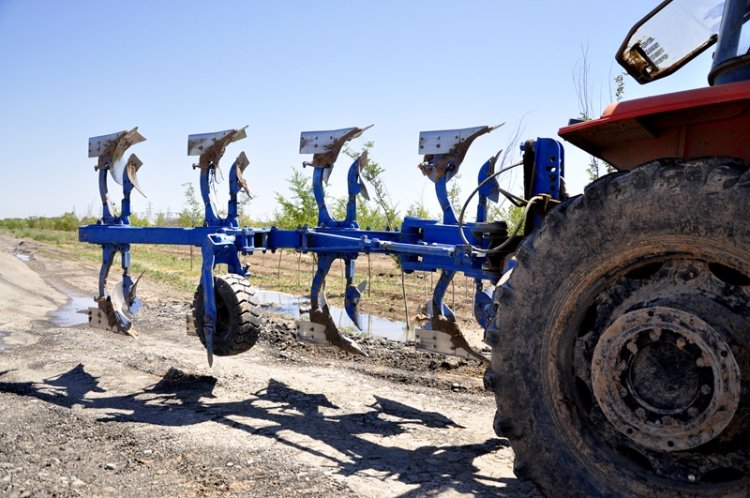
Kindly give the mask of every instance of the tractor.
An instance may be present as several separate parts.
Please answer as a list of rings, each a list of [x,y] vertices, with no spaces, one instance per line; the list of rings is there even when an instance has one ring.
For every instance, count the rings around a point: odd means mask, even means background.
[[[247,136],[244,128],[188,136],[188,155],[197,156],[204,215],[203,226],[188,228],[130,226],[131,191],[140,189],[136,175],[143,163],[134,153],[125,160],[125,150],[145,139],[137,129],[90,138],[89,157],[96,158],[103,215],[97,224],[79,227],[79,239],[103,247],[96,308],[90,310],[91,325],[134,335],[133,316],[140,304],[130,269],[130,244],[186,244],[201,248],[203,264],[189,323],[205,347],[208,360],[249,351],[262,331],[258,302],[247,279],[250,271],[239,256],[287,248],[318,256],[309,296],[310,308],[296,330],[300,340],[366,355],[353,336],[341,333],[331,316],[324,281],[335,259],[344,262],[346,284],[344,306],[354,325],[359,326],[358,306],[367,282],[354,283],[357,256],[372,253],[396,255],[403,271],[441,272],[415,338],[422,349],[486,362],[485,387],[495,393],[497,408],[493,429],[513,445],[516,475],[533,482],[545,496],[707,497],[750,496],[750,222],[741,213],[750,210],[750,28],[744,29],[750,13],[748,0],[667,0],[634,26],[619,50],[617,60],[640,84],[669,75],[711,46],[716,45],[707,88],[612,104],[599,119],[571,123],[558,132],[562,138],[611,165],[617,171],[593,181],[581,195],[569,197],[564,189],[564,152],[561,142],[544,137],[525,142],[521,162],[504,167],[492,156],[479,169],[476,188],[458,214],[450,204],[447,184],[456,177],[471,143],[493,131],[493,126],[422,132],[419,137],[420,171],[433,182],[442,213],[440,221],[405,217],[402,226],[379,230],[361,229],[356,218],[357,197],[368,195],[362,172],[367,153],[355,158],[347,174],[348,196],[345,219],[335,219],[326,205],[325,186],[343,145],[367,130],[367,126],[301,133],[300,154],[312,154],[313,188],[318,210],[318,224],[290,229],[240,227],[237,194],[248,186],[243,174],[250,161],[242,151],[229,169],[229,202],[223,216],[210,197],[226,146]],[[468,345],[443,297],[458,272],[475,280],[474,314],[492,351],[490,359]],[[524,221],[511,231],[504,221],[488,220],[488,204],[504,195],[524,209]],[[496,177],[515,166],[524,168],[523,198],[501,190]],[[106,279],[118,252],[124,277],[109,293]],[[109,198],[108,175],[123,186],[119,214]],[[479,200],[470,222],[467,207],[474,194]],[[218,264],[226,265],[227,274],[213,275]]]
[[[487,372],[485,385],[496,393],[495,431],[510,440],[516,456],[515,474],[533,481],[546,496],[728,497],[750,495],[750,222],[741,214],[750,208],[750,24],[750,4],[745,0],[666,0],[633,27],[617,54],[617,61],[641,84],[669,75],[715,43],[709,87],[613,104],[598,119],[570,124],[559,131],[561,137],[617,169],[587,186],[583,194],[565,201],[545,216],[541,227],[524,240],[513,256],[514,267],[494,293],[497,313],[484,338],[493,348],[491,368]]]

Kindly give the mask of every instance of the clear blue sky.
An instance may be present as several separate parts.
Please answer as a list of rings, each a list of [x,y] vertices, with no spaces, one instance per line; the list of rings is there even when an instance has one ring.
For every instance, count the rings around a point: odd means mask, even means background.
[[[275,209],[274,192],[286,193],[291,169],[310,157],[298,155],[299,132],[376,124],[353,147],[372,139],[376,143],[371,156],[386,169],[385,183],[402,210],[421,198],[436,212],[432,184],[418,171],[418,131],[507,122],[505,127],[477,140],[462,167],[462,190],[468,195],[482,161],[506,145],[514,128],[521,123],[524,138],[556,135],[558,128],[579,113],[573,72],[586,45],[592,80],[601,110],[609,101],[609,80],[620,71],[612,57],[631,25],[657,4],[658,0],[623,2],[592,0],[570,1],[326,1],[106,1],[0,0],[0,171],[0,218],[61,214],[74,208],[79,215],[100,214],[94,160],[87,158],[87,138],[138,126],[147,141],[130,148],[145,162],[138,179],[149,198],[135,197],[134,211],[182,210],[185,182],[198,182],[186,150],[186,135],[249,125],[248,138],[227,148],[225,170],[242,149],[251,160],[246,175],[255,198],[247,212],[256,219],[270,216]],[[708,57],[701,57],[672,78],[643,87],[626,78],[626,99],[706,85]],[[567,180],[573,191],[580,191],[585,183],[586,157],[568,146]],[[341,160],[332,174],[333,192],[344,192],[346,164]]]

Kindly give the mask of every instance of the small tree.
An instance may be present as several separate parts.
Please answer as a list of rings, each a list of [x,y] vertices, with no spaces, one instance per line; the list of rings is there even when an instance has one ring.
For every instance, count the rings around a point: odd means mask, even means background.
[[[593,119],[594,115],[600,114],[601,108],[601,104],[597,105],[594,104],[592,83],[590,77],[590,68],[588,60],[588,46],[581,46],[581,60],[575,67],[573,71],[573,75],[579,108],[579,114],[578,119],[585,121]],[[591,154],[586,172],[591,181],[595,180],[603,174],[611,173],[617,170],[608,163],[592,155]],[[625,73],[621,73],[613,78],[615,85],[615,90],[613,96],[611,85],[609,89],[610,96],[609,100],[621,101],[625,93],[625,82],[624,77]]]
[[[292,175],[287,181],[292,196],[286,197],[276,192],[276,200],[281,206],[280,210],[275,211],[273,223],[276,227],[293,229],[301,225],[315,226],[317,223],[317,216],[318,212],[310,180],[297,169],[292,167]]]
[[[506,205],[492,205],[488,211],[488,220],[492,221],[501,220],[507,222],[509,233],[513,233],[519,225],[524,222],[523,216],[524,208],[510,204]],[[518,234],[523,234],[523,227],[521,227]]]
[[[130,226],[144,227],[151,226],[151,224],[148,217],[139,215],[134,213],[129,216]]]
[[[402,221],[397,208],[397,204],[393,202],[382,177],[385,170],[379,163],[369,158],[361,171],[362,178],[372,187],[369,193],[379,208],[382,214],[379,219],[375,214],[376,210],[366,210],[363,203],[359,203],[358,208],[358,218],[361,226],[370,226],[374,229],[382,229],[386,227],[394,228],[395,226],[400,225]],[[361,152],[356,152],[348,148],[344,148],[344,153],[351,158],[358,157],[361,153],[367,151],[369,156],[374,144],[372,141],[365,143]],[[359,205],[363,206],[362,219],[359,215]],[[365,218],[369,216],[371,218],[370,223],[365,223]],[[384,218],[385,223],[382,222]]]
[[[179,215],[179,224],[183,227],[196,227],[203,219],[203,213],[202,204],[197,200],[194,187],[192,183],[188,182],[183,184],[185,188],[185,206]]]
[[[463,205],[460,198],[461,192],[461,188],[458,182],[460,175],[455,175],[452,180],[449,186],[448,193],[448,198],[451,205],[457,217],[458,217]]]
[[[406,216],[419,218],[428,219],[434,218],[430,212],[425,207],[423,199],[420,200],[410,205],[406,212]]]

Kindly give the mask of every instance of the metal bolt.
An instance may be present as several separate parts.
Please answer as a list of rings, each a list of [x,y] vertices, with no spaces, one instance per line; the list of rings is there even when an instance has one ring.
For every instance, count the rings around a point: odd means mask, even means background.
[[[621,397],[624,398],[628,396],[628,392],[627,388],[623,387],[621,387],[619,391]]]
[[[694,407],[690,407],[687,411],[687,413],[690,417],[694,417],[698,415],[699,411],[698,409]]]
[[[635,411],[636,416],[640,419],[642,419],[642,420],[646,418],[646,412],[644,408],[638,407]]]
[[[636,341],[629,341],[626,346],[629,351],[634,354],[638,352],[638,347],[635,342]]]
[[[685,339],[681,338],[678,338],[676,342],[676,346],[681,349],[683,349],[686,345],[687,343]]]
[[[707,395],[711,393],[711,387],[706,384],[705,384],[701,386],[700,390],[702,394]]]
[[[696,476],[692,474],[689,474],[687,477],[689,482],[695,482],[696,480]]]
[[[674,419],[670,416],[665,416],[661,418],[661,421],[665,426],[670,425],[674,422]]]
[[[652,329],[650,333],[649,334],[650,339],[653,341],[657,341],[659,340],[662,333],[663,332],[659,329]]]

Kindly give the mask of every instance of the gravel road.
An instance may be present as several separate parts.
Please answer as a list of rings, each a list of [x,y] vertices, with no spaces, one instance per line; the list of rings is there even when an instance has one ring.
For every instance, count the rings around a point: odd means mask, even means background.
[[[54,248],[0,235],[0,495],[11,497],[40,496],[177,496],[353,496],[357,497],[462,496],[537,497],[533,487],[516,479],[512,471],[513,454],[506,441],[492,432],[493,398],[481,389],[482,366],[475,362],[417,352],[413,346],[376,339],[361,341],[371,357],[357,358],[295,342],[292,322],[277,316],[265,317],[263,337],[252,351],[232,358],[217,358],[210,369],[198,339],[184,333],[189,297],[148,280],[147,275],[139,286],[145,303],[136,320],[138,339],[89,328],[84,315],[59,309],[78,305],[95,294],[98,266],[73,259]]]

